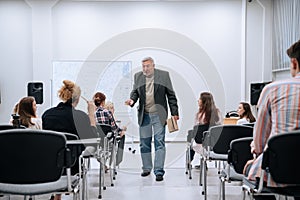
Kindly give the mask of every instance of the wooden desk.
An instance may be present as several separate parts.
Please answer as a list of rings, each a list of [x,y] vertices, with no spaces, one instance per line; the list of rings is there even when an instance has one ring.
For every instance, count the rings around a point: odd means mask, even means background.
[[[224,118],[223,123],[224,124],[236,124],[236,123],[239,118],[237,117],[233,117],[229,118]]]

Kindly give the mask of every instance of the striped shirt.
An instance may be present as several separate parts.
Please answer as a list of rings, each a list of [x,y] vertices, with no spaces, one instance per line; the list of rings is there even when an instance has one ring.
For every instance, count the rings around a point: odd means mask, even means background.
[[[256,123],[254,127],[254,135],[253,142],[255,153],[259,155],[253,164],[249,172],[248,178],[251,180],[255,180],[255,177],[260,177],[261,171],[262,153],[266,147],[267,142],[269,138],[275,135],[283,133],[292,131],[300,128],[300,72],[296,76],[290,79],[279,81],[266,85],[263,90],[260,96],[258,103],[258,115]],[[267,182],[268,186],[277,187],[284,186],[274,182],[271,177],[265,177],[265,181]]]

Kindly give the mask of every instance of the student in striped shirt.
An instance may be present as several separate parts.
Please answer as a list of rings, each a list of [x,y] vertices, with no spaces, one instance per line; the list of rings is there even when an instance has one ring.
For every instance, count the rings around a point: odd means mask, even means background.
[[[300,70],[299,66],[300,58],[300,40],[295,43],[286,51],[290,59],[290,71],[292,78],[271,83],[265,86],[260,96],[258,103],[258,111],[257,120],[254,129],[254,136],[253,141],[251,144],[251,151],[255,154],[257,158],[248,162],[245,167],[245,172],[249,179],[254,181],[261,175],[261,168],[262,154],[270,137],[287,132],[299,129],[300,125],[299,115],[300,117]],[[284,187],[284,186],[273,181],[271,176],[264,179],[268,186],[277,187]],[[254,199],[268,199],[276,200],[275,196],[259,196]],[[295,200],[299,200],[299,197],[294,197]]]

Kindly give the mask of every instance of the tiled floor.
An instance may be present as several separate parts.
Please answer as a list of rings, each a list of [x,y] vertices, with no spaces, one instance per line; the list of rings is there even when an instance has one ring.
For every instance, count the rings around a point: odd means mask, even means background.
[[[166,172],[163,182],[156,182],[154,174],[146,177],[140,177],[140,156],[137,144],[132,144],[136,146],[130,146],[126,143],[123,161],[120,165],[117,171],[116,180],[114,180],[114,187],[111,186],[108,178],[109,174],[105,174],[107,189],[102,191],[102,199],[105,200],[178,200],[186,199],[191,200],[201,200],[205,198],[202,194],[202,188],[199,184],[199,170],[195,169],[192,170],[192,179],[189,179],[185,172],[185,156],[184,152],[186,147],[186,143],[176,143],[167,145]],[[217,200],[219,191],[219,180],[217,170],[213,162],[208,163],[208,186],[207,190],[208,196],[207,200]],[[95,160],[92,161],[91,169],[88,174],[88,200],[94,200],[98,199],[98,194],[99,190],[98,185],[98,162]],[[236,182],[226,183],[226,200],[242,200],[242,195],[241,186]],[[36,197],[37,200],[44,199],[49,199],[50,195],[43,195]],[[63,195],[62,200],[71,200],[73,196],[69,195]],[[20,200],[23,198],[19,196],[11,196],[11,199],[16,200]],[[193,162],[193,166],[199,161],[199,157],[196,157]],[[9,199],[6,197],[2,197],[0,200]],[[135,148],[136,152],[132,153]],[[131,147],[131,151],[129,151],[129,147]],[[249,200],[248,196],[245,200]]]
[[[139,199],[148,200],[157,200],[155,199],[163,200],[186,199],[204,199],[201,193],[202,189],[199,185],[199,170],[193,170],[193,178],[189,179],[183,168],[170,168],[166,169],[166,173],[162,182],[156,182],[153,174],[147,177],[141,177],[139,172],[135,170],[119,170],[113,187],[108,186],[102,195],[103,199],[112,200],[118,199],[127,200]],[[208,200],[214,200],[218,199],[218,181],[216,169],[211,168],[209,169],[208,188]],[[97,179],[98,180],[97,172],[94,169],[89,176],[90,183],[89,186],[89,199],[93,200],[97,199],[98,189]],[[242,195],[240,187],[232,183],[226,187],[228,195],[228,199],[236,200],[241,199]]]

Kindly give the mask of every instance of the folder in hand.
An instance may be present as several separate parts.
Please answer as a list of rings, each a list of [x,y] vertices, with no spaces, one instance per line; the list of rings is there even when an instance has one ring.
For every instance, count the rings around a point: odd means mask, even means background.
[[[172,116],[168,119],[167,120],[167,124],[169,132],[170,133],[175,132],[173,131],[177,131],[179,130],[177,122],[176,118],[175,120],[173,116]]]

